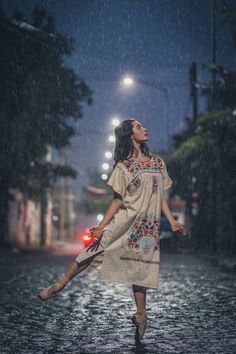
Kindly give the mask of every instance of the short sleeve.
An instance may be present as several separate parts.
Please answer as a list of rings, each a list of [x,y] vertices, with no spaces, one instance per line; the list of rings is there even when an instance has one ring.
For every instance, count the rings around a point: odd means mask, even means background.
[[[169,188],[172,186],[173,182],[169,176],[169,174],[168,174],[166,166],[163,160],[162,159],[163,169],[164,185],[164,190],[170,189]]]
[[[108,185],[112,187],[113,190],[124,198],[126,191],[126,183],[123,169],[122,168],[118,163],[113,170],[111,175],[107,183]]]

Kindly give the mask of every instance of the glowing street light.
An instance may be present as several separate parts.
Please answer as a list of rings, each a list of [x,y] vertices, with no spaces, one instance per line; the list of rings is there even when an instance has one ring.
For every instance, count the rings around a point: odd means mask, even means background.
[[[132,86],[134,83],[134,81],[132,77],[128,76],[127,76],[125,77],[124,77],[122,81],[125,86]]]
[[[105,152],[105,156],[107,159],[111,159],[112,157],[112,153],[110,151],[106,151],[108,152]]]
[[[112,125],[115,127],[119,125],[120,124],[120,120],[118,118],[114,118],[112,121]]]
[[[103,218],[103,214],[98,214],[97,217],[97,221],[100,222]]]
[[[102,174],[101,177],[101,179],[105,181],[106,179],[107,181],[108,175],[106,174]]]
[[[108,138],[108,140],[112,143],[116,142],[115,141],[115,136],[114,135],[110,135]]]
[[[130,76],[124,76],[121,80],[122,83],[124,87],[130,88],[136,86],[136,84],[141,85],[158,90],[160,92],[163,94],[164,102],[163,106],[164,126],[167,141],[167,145],[169,146],[170,130],[170,124],[169,103],[169,93],[167,88],[159,85],[159,84],[151,80],[151,81],[138,78],[137,77],[134,79]]]
[[[102,167],[104,170],[108,170],[109,168],[110,167],[108,163],[104,163],[103,162]]]

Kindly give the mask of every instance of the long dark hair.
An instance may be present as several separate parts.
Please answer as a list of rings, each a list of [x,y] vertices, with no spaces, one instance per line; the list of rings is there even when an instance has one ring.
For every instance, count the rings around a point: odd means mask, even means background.
[[[116,139],[114,153],[115,166],[117,162],[124,160],[126,160],[131,156],[133,155],[133,147],[131,139],[133,125],[131,124],[136,120],[134,119],[129,119],[122,121],[115,129],[115,137]],[[149,149],[146,143],[141,143],[140,145],[142,153],[146,155],[147,156],[149,156]]]

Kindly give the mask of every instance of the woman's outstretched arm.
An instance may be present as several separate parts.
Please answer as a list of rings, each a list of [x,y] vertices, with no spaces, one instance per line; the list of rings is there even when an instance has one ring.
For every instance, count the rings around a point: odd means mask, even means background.
[[[115,193],[114,196],[113,200],[112,200],[107,208],[103,218],[101,221],[97,226],[90,229],[95,237],[97,238],[101,236],[104,229],[107,225],[112,219],[122,205],[123,203],[122,197],[119,194]]]
[[[182,235],[187,235],[187,232],[183,225],[182,225],[175,220],[171,211],[169,208],[168,204],[165,198],[163,198],[162,209],[163,214],[165,215],[167,219],[170,224],[171,228],[173,232],[179,231]]]

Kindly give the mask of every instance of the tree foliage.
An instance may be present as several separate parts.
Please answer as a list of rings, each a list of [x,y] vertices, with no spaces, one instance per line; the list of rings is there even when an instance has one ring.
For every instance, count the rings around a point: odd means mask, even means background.
[[[83,211],[90,214],[96,214],[94,213],[101,214],[105,213],[105,211],[109,203],[113,197],[113,192],[111,188],[107,185],[107,181],[102,180],[101,178],[101,174],[97,169],[93,168],[88,170],[89,180],[89,185],[96,188],[106,191],[106,194],[101,196],[97,195],[93,195],[85,191],[83,192],[79,207],[80,211]]]
[[[213,89],[211,85],[207,85],[202,88],[202,94],[206,96],[208,100],[208,108],[210,111],[211,107],[212,96],[214,93],[215,99],[215,105],[214,109],[220,110],[229,108],[234,109],[236,100],[236,73],[233,71],[223,67],[219,65],[204,64],[204,68],[210,71],[211,73],[214,72],[216,79],[215,91],[213,94]]]
[[[59,175],[66,175],[75,176],[75,171],[69,167],[55,166],[44,161],[48,146],[59,149],[69,145],[71,139],[76,133],[73,122],[82,117],[83,104],[91,104],[92,93],[83,80],[71,69],[65,65],[65,56],[70,56],[73,51],[73,40],[56,32],[53,17],[44,10],[37,7],[33,11],[31,23],[25,21],[24,15],[17,9],[12,18],[9,18],[0,10],[0,47],[1,55],[0,59],[1,73],[0,99],[1,97],[0,116],[1,135],[0,144],[0,173],[1,193],[0,198],[2,202],[0,206],[1,218],[5,218],[7,192],[10,185],[19,186],[26,191],[35,191],[41,182],[48,185]]]
[[[193,191],[192,177],[196,179],[195,190],[199,195],[199,214],[194,218],[195,227],[193,231],[193,235],[196,249],[206,249],[221,252],[236,253],[236,167],[235,163],[236,159],[236,115],[230,109],[225,111],[207,112],[199,117],[195,125],[195,132],[184,142],[179,147],[172,155],[172,173],[176,178],[176,187],[187,200],[191,203],[191,194]]]
[[[202,88],[202,94],[208,98],[207,111],[195,120],[188,120],[186,130],[174,137],[174,150],[170,157],[170,171],[175,180],[175,189],[187,200],[188,213],[191,217],[191,231],[194,249],[221,252],[228,254],[236,254],[236,128],[236,72],[215,64],[204,64],[204,66],[215,77],[215,88],[211,83]],[[235,46],[236,40],[236,9],[225,2],[223,7],[224,23],[230,25]],[[193,195],[197,196],[197,201],[199,205],[199,211],[197,215],[191,215]]]

